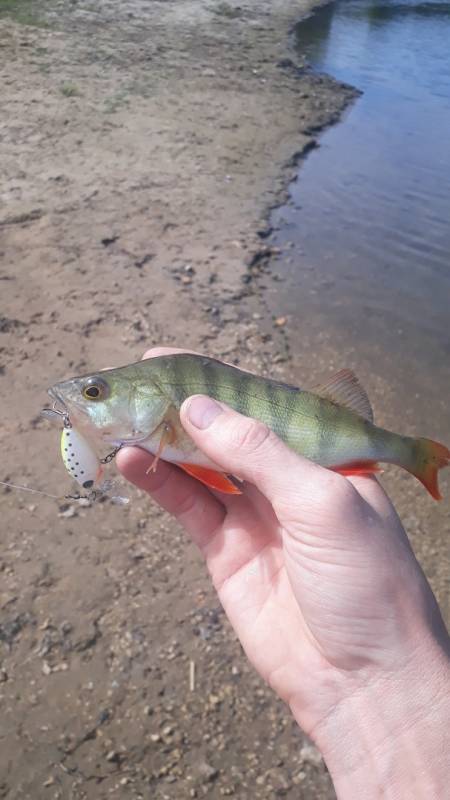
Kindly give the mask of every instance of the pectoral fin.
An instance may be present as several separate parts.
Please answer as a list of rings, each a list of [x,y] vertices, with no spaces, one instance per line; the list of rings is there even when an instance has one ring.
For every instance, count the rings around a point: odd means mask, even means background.
[[[208,468],[192,464],[184,463],[178,463],[178,466],[191,476],[195,478],[208,487],[222,492],[228,494],[240,495],[242,493],[238,487],[224,474]]]
[[[172,444],[175,438],[175,433],[172,426],[170,422],[162,422],[162,430],[160,442],[157,451],[151,464],[146,471],[146,475],[151,472],[155,472],[160,459],[166,446]]]

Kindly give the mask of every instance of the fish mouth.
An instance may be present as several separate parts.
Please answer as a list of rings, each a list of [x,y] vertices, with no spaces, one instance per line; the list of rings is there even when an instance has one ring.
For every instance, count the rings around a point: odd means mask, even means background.
[[[57,414],[63,415],[68,418],[69,416],[70,410],[69,406],[55,387],[52,387],[47,390],[47,392],[52,401],[52,410]]]
[[[54,421],[55,417],[62,419],[65,427],[70,424],[68,411],[66,406],[62,399],[52,386],[52,389],[47,390],[49,395],[53,402],[51,408],[45,407],[42,409],[40,413],[42,417],[51,421]]]
[[[48,394],[55,404],[59,404],[66,412],[67,408],[67,407],[61,396],[59,394],[55,388],[56,387],[52,387],[47,390]]]
[[[55,413],[65,416],[69,421],[71,416],[81,417],[85,418],[89,416],[88,413],[82,403],[78,403],[72,400],[68,403],[63,397],[55,386],[53,386],[46,391],[53,402],[52,409]]]

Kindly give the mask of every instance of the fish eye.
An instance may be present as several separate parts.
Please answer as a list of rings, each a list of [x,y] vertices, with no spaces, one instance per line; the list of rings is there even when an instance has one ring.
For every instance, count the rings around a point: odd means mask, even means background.
[[[98,401],[106,399],[109,395],[109,387],[107,383],[100,378],[89,378],[81,389],[83,397],[88,400]]]

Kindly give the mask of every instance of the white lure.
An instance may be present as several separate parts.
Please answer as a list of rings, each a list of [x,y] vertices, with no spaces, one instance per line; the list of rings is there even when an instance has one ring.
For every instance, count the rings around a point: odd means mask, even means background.
[[[115,481],[105,480],[100,483],[103,473],[103,464],[108,463],[113,459],[120,448],[118,447],[103,460],[99,458],[89,443],[81,433],[72,427],[67,414],[55,409],[44,409],[42,414],[45,418],[53,420],[55,416],[64,417],[64,427],[61,434],[61,453],[64,465],[70,476],[85,490],[90,490],[87,495],[56,495],[34,488],[2,481],[0,481],[0,485],[18,490],[24,491],[58,500],[66,499],[95,501],[99,495],[108,496],[112,503],[119,505],[127,505],[130,501],[126,495],[115,494],[118,487]]]
[[[72,427],[64,427],[61,436],[61,453],[64,464],[69,473],[83,489],[93,489],[99,481],[103,473],[103,468],[100,459],[92,448],[89,443],[79,431]]]

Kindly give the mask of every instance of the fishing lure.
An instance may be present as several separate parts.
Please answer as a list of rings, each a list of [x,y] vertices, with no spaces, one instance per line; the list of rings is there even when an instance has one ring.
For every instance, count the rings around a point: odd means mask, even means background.
[[[102,476],[103,472],[103,466],[101,461],[89,443],[81,433],[69,424],[66,424],[61,433],[61,453],[63,461],[67,471],[77,482],[82,488],[86,490],[95,488]]]
[[[97,498],[98,494],[109,495],[111,500],[116,504],[125,505],[130,501],[126,496],[112,494],[116,488],[116,482],[109,480],[100,482],[104,472],[103,465],[113,460],[120,447],[116,448],[104,458],[100,459],[88,441],[80,432],[71,425],[68,415],[64,415],[64,425],[61,435],[61,441],[60,445],[63,462],[70,476],[85,490],[89,491],[85,498],[93,501]],[[72,497],[72,499],[83,499],[82,495]]]
[[[80,431],[74,428],[66,415],[64,422],[64,427],[61,433],[61,453],[64,464],[68,472],[84,490],[90,490],[89,494],[85,495],[86,499],[95,500],[98,494],[109,495],[114,504],[124,505],[130,501],[126,496],[112,494],[116,488],[116,483],[110,480],[100,481],[104,472],[103,465],[111,462],[121,447],[116,448],[104,458],[100,459],[86,438],[82,435]],[[82,499],[81,494],[79,497],[74,499]]]
[[[80,432],[72,426],[68,414],[54,409],[43,409],[42,414],[45,418],[53,420],[57,416],[63,419],[63,428],[61,433],[60,446],[63,462],[69,474],[88,494],[82,494],[58,496],[36,489],[0,481],[0,485],[46,496],[54,499],[89,500],[94,501],[98,495],[108,495],[113,503],[121,505],[127,504],[130,500],[125,496],[112,494],[116,489],[116,483],[108,479],[100,482],[104,472],[103,465],[113,460],[120,447],[116,448],[104,458],[100,459],[88,441]]]

